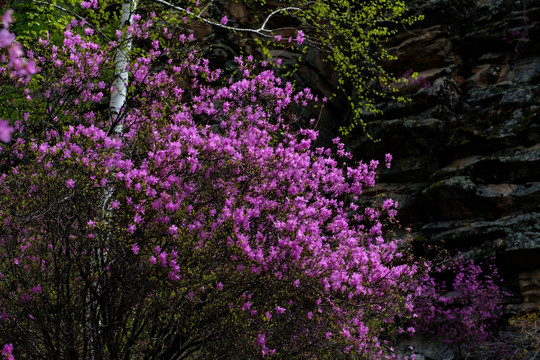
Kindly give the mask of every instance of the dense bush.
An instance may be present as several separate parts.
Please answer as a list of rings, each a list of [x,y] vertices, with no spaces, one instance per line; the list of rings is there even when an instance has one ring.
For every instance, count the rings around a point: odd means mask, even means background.
[[[236,59],[244,77],[221,86],[219,70],[213,70],[193,50],[166,60],[172,49],[161,46],[160,38],[152,41],[152,48],[126,65],[130,81],[126,100],[115,114],[102,105],[120,91],[114,84],[115,42],[100,46],[92,30],[74,19],[66,31],[61,48],[42,38],[32,54],[41,72],[26,89],[27,99],[21,102],[21,118],[16,122],[17,136],[2,152],[4,170],[0,192],[1,241],[0,338],[15,345],[15,354],[23,358],[185,358],[195,351],[199,356],[247,358],[274,355],[281,358],[332,357],[351,352],[363,356],[384,356],[384,343],[397,329],[394,318],[406,318],[412,306],[408,284],[415,267],[399,263],[398,241],[386,237],[384,226],[395,219],[394,201],[388,200],[378,208],[360,208],[354,203],[365,187],[374,186],[377,163],[354,163],[337,138],[334,149],[315,148],[316,130],[295,128],[293,107],[303,107],[315,100],[308,89],[295,93],[267,68],[258,68],[248,60]],[[153,25],[136,15],[126,34],[144,42]]]
[[[0,335],[3,357],[82,359],[139,359],[227,358],[248,359],[270,356],[278,358],[395,358],[391,344],[397,334],[415,331],[410,325],[417,296],[438,307],[442,301],[433,282],[417,287],[417,266],[402,254],[404,244],[393,237],[397,202],[375,198],[372,206],[359,206],[365,188],[375,186],[377,161],[355,162],[338,138],[332,148],[316,147],[317,130],[300,126],[300,110],[318,101],[309,89],[297,90],[273,73],[274,62],[255,63],[251,57],[235,58],[240,76],[226,78],[197,52],[190,34],[169,31],[153,13],[137,15],[134,4],[123,3],[116,38],[107,42],[96,26],[78,18],[70,21],[61,39],[42,37],[25,59],[13,36],[2,32],[9,57],[2,58],[3,105],[3,148],[0,154]],[[467,314],[441,311],[430,317],[419,304],[424,323],[449,315],[483,324],[484,309],[477,303]],[[485,292],[476,282],[455,282],[471,298]],[[475,276],[475,266],[459,268]],[[295,35],[296,42],[304,41],[301,31]],[[83,2],[90,11],[97,3]]]

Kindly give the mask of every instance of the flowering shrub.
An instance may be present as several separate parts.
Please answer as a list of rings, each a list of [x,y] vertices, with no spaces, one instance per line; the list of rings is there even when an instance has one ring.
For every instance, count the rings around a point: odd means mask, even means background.
[[[153,19],[135,15],[132,24],[118,33],[118,38],[150,43],[148,51],[140,50],[118,75],[115,40],[104,45],[84,21],[72,20],[59,47],[44,37],[33,53],[42,76],[22,91],[25,95],[19,118],[12,119],[17,137],[1,152],[0,229],[0,338],[13,344],[20,358],[124,358],[181,359],[195,353],[198,357],[253,358],[271,356],[286,359],[320,357],[337,358],[346,354],[375,358],[394,357],[386,347],[392,334],[400,331],[394,320],[407,318],[412,310],[411,280],[416,268],[400,262],[399,243],[384,230],[396,215],[396,203],[389,199],[379,207],[360,208],[356,202],[365,188],[374,186],[377,161],[355,163],[337,138],[332,149],[316,147],[317,132],[309,128],[295,130],[295,107],[304,107],[317,100],[308,89],[297,92],[273,74],[269,65],[259,68],[248,59],[236,58],[243,75],[239,80],[225,79],[194,51],[189,50],[189,39],[183,33],[174,39],[166,32],[153,32]],[[123,88],[114,81],[126,73],[129,80],[125,102],[114,108],[107,106]],[[176,43],[174,51],[165,44]]]
[[[501,297],[502,293],[499,288],[497,271],[494,266],[489,266],[489,273],[483,272],[481,267],[470,260],[466,260],[460,256],[445,264],[436,265],[432,269],[432,274],[425,274],[421,287],[421,295],[415,301],[415,310],[419,316],[415,322],[416,329],[425,333],[439,337],[445,342],[453,346],[459,351],[486,342],[493,333],[493,328],[502,313]]]

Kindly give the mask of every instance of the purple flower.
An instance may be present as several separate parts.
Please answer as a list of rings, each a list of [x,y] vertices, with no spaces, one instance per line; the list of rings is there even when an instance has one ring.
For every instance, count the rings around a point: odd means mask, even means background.
[[[12,126],[11,127],[7,121],[0,119],[0,141],[7,143],[11,141],[11,137],[13,132],[14,132],[14,128]]]
[[[158,257],[160,261],[162,266],[166,266],[167,262],[167,253],[165,252],[163,252],[159,254]]]
[[[13,21],[12,17],[13,11],[12,9],[8,9],[2,16],[2,20],[4,28],[8,28],[10,23],[14,22]]]
[[[298,45],[301,45],[303,43],[304,39],[304,32],[301,30],[300,29],[297,33],[297,35],[296,39],[295,39]]]
[[[267,343],[266,342],[265,334],[259,333],[257,336],[255,343],[256,345],[263,346]]]
[[[0,30],[0,46],[1,48],[5,48],[9,46],[13,43],[15,39],[15,35],[5,29],[1,29],[3,30]]]
[[[69,188],[74,188],[75,182],[73,179],[68,179],[66,182],[66,187]]]
[[[387,169],[388,168],[390,168],[392,159],[392,155],[390,153],[386,153],[388,154],[385,154],[385,160]]]
[[[168,233],[171,235],[176,235],[178,232],[178,227],[174,225],[171,225],[168,230]]]

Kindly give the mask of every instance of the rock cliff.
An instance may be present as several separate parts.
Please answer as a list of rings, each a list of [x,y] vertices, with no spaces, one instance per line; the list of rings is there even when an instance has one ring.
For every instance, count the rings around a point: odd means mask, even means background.
[[[540,0],[432,0],[410,2],[411,10],[425,14],[425,20],[394,37],[388,45],[399,60],[387,66],[396,74],[418,72],[419,76],[404,92],[410,95],[410,103],[382,102],[383,116],[368,118],[368,133],[382,141],[374,144],[359,131],[348,138],[348,144],[355,154],[364,159],[373,158],[384,159],[384,152],[392,152],[394,159],[392,168],[382,172],[376,192],[387,194],[400,202],[400,219],[403,225],[411,227],[415,244],[419,249],[425,244],[438,244],[480,260],[494,256],[504,278],[506,289],[514,295],[508,297],[505,312],[509,316],[529,308],[539,308],[540,302]],[[454,354],[432,340],[416,339],[416,346],[420,348],[420,359],[455,359]]]
[[[387,66],[397,75],[415,70],[420,76],[404,91],[410,94],[410,103],[381,103],[384,115],[368,119],[368,132],[383,141],[374,144],[359,131],[348,138],[348,145],[359,157],[384,159],[384,152],[392,152],[394,159],[392,168],[382,172],[377,192],[383,192],[400,201],[400,221],[411,228],[416,243],[439,243],[450,249],[458,249],[477,259],[484,259],[494,256],[502,269],[508,288],[517,295],[506,308],[509,312],[540,305],[540,24],[540,0],[431,0],[410,2],[411,10],[425,14],[425,19],[413,28],[399,33],[388,44],[399,60]]]

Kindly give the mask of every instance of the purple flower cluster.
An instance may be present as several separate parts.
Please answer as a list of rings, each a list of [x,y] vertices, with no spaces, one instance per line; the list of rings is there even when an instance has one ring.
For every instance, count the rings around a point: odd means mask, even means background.
[[[2,358],[2,360],[14,360],[15,358],[12,353],[13,351],[13,344],[5,344],[1,352]]]
[[[5,344],[2,350],[2,360],[15,360],[15,358],[13,355],[13,344]]]
[[[475,264],[472,260],[466,260],[460,256],[449,263],[433,267],[432,272],[433,276],[426,274],[421,285],[421,293],[415,302],[415,310],[419,316],[415,322],[415,327],[420,331],[439,337],[445,342],[454,346],[467,348],[487,341],[493,333],[494,326],[502,314],[501,296],[503,294],[499,288],[497,271],[494,266],[490,266],[488,273],[484,272],[480,266]]]
[[[27,61],[23,59],[24,52],[22,50],[20,44],[15,43],[15,35],[8,30],[10,25],[13,21],[12,17],[13,11],[8,9],[2,16],[3,29],[0,30],[0,48],[5,48],[8,52],[8,58],[4,54],[0,58],[0,62],[6,65],[0,67],[0,75],[9,71],[12,76],[24,83],[28,81],[31,75],[37,72],[34,61],[32,60]],[[0,141],[6,143],[10,142],[14,129],[7,121],[0,119]]]
[[[22,83],[27,83],[31,75],[35,74],[37,70],[35,63],[32,59],[26,60],[23,58],[24,54],[21,45],[15,42],[15,35],[8,30],[10,25],[13,21],[12,17],[13,11],[11,10],[7,10],[2,17],[3,28],[0,32],[0,48],[5,48],[8,52],[8,58],[3,54],[0,58],[1,63],[7,63],[7,67],[0,67],[0,74],[10,71],[14,77],[19,79]]]

